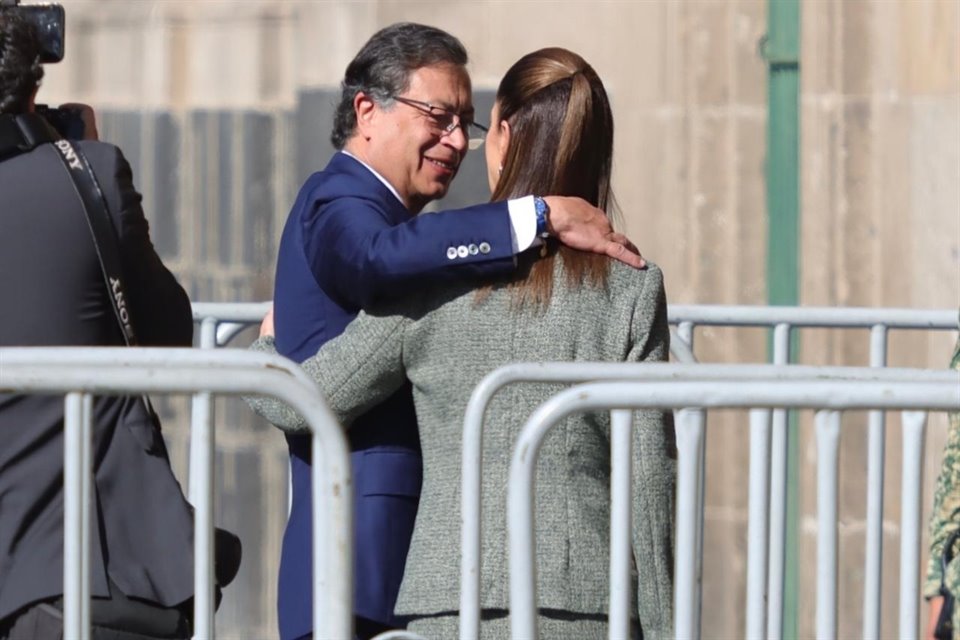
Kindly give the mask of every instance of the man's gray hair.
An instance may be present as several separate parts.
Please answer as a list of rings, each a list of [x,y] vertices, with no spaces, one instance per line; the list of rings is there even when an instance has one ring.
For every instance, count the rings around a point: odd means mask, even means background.
[[[358,92],[362,92],[381,105],[389,105],[394,96],[401,94],[408,89],[411,74],[420,68],[441,64],[464,66],[468,63],[467,53],[461,42],[449,33],[433,27],[414,23],[397,23],[378,31],[362,48],[348,66],[341,87],[341,97],[335,112],[331,142],[336,149],[342,149],[357,127],[353,101]]]

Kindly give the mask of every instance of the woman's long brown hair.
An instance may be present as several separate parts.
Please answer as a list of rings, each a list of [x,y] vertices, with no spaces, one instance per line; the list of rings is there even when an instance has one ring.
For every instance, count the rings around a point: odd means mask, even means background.
[[[491,200],[498,201],[531,194],[545,195],[577,196],[610,214],[614,204],[610,184],[613,147],[613,118],[604,86],[593,68],[579,55],[562,48],[545,48],[524,56],[508,70],[499,86],[496,98],[500,120],[509,122],[511,135],[502,170]],[[526,276],[511,283],[514,304],[546,307],[552,295],[554,262],[558,255],[563,260],[568,282],[572,287],[587,282],[595,286],[604,286],[609,272],[609,259],[605,256],[573,250],[550,239],[547,243],[545,256],[533,262]]]

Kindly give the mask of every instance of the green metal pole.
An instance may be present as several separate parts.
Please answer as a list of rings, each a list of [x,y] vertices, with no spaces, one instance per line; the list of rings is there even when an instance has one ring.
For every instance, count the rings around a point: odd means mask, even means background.
[[[767,267],[768,305],[799,305],[799,105],[800,12],[799,0],[768,0],[768,31],[763,53],[768,63],[768,103],[767,192],[768,228]],[[799,517],[799,484],[798,461],[799,444],[796,415],[791,412],[787,432],[787,452],[786,541],[785,550],[782,637],[789,640],[798,638],[798,582],[797,541]],[[792,362],[798,350],[794,332],[790,351]]]

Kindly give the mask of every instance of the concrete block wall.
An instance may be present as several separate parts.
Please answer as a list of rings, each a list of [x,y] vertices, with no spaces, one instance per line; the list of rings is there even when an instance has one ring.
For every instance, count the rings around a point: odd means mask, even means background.
[[[956,308],[960,289],[960,44],[960,5],[950,0],[913,0],[900,2],[807,2],[802,5],[802,178],[801,297],[806,304],[837,306],[872,306]],[[849,559],[839,576],[839,637],[857,636],[861,630],[866,468],[866,418],[863,414],[845,420],[841,451],[840,554]],[[882,628],[893,636],[898,622],[896,591],[899,580],[899,493],[900,423],[893,415],[887,425],[887,473],[885,494]],[[946,367],[952,342],[947,335],[902,332],[891,337],[889,361],[904,366]],[[813,429],[808,421],[801,434],[801,558],[812,558],[816,548]],[[855,340],[836,332],[812,332],[803,345],[804,355],[814,363],[839,364],[869,360],[866,335]],[[933,472],[939,463],[946,422],[938,415],[931,422],[926,452],[928,472],[925,496],[932,496]],[[801,636],[813,635],[813,597],[801,598]],[[813,563],[803,562],[802,584],[813,584]]]
[[[40,101],[88,101],[99,110],[102,138],[120,144],[131,161],[157,247],[196,300],[245,301],[270,298],[277,239],[300,182],[328,159],[330,116],[343,69],[359,47],[378,28],[402,19],[433,24],[458,35],[469,49],[478,115],[485,119],[500,76],[521,55],[542,46],[563,45],[580,53],[598,70],[611,96],[617,127],[614,186],[626,231],[665,272],[669,298],[674,303],[764,304],[766,297],[765,138],[767,69],[756,48],[767,27],[765,0],[515,0],[360,0],[349,2],[294,0],[64,0],[69,18],[66,62],[49,68]],[[960,10],[955,0],[821,0],[802,3],[801,194],[801,302],[807,305],[960,307]],[[242,404],[221,402],[218,414],[220,513],[243,536],[248,552],[237,584],[229,590],[217,622],[223,637],[274,637],[275,575],[286,502],[285,447],[279,434],[252,419]],[[742,637],[746,531],[746,418],[726,411],[709,422],[704,637]],[[865,421],[853,415],[845,424],[842,450],[840,636],[856,635],[861,614],[858,572],[862,572]],[[898,422],[889,420],[883,629],[895,630],[899,499]],[[766,332],[704,329],[697,332],[698,353],[705,362],[764,361]],[[800,361],[812,364],[866,364],[867,336],[813,330],[802,335]],[[954,336],[906,334],[891,336],[891,365],[945,367]],[[814,456],[806,417],[801,428],[801,551],[805,559],[815,554]],[[481,153],[470,155],[443,207],[478,202],[488,196]],[[185,403],[162,402],[176,470],[186,482]],[[808,569],[800,570],[800,636],[813,635],[813,580]],[[945,421],[934,418],[928,441],[928,489],[942,448]]]

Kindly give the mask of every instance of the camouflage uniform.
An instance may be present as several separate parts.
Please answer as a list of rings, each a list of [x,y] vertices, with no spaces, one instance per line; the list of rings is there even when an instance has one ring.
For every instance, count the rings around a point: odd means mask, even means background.
[[[930,598],[939,595],[941,576],[940,560],[944,543],[949,536],[960,527],[960,414],[955,413],[950,415],[948,436],[935,492],[933,509],[929,526],[930,548],[927,576],[923,589],[924,596]],[[956,557],[948,564],[944,583],[955,596],[960,596],[960,557]],[[955,606],[953,616],[954,638],[960,637],[960,606]],[[960,338],[950,366],[956,370],[960,370]]]

